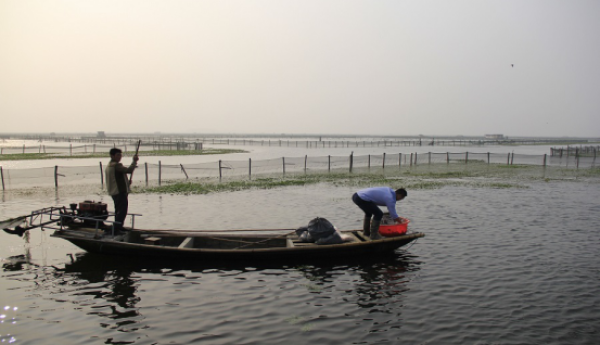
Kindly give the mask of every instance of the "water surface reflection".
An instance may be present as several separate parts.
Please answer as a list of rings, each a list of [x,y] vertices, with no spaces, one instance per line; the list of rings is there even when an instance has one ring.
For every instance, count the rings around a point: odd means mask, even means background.
[[[10,322],[2,325],[2,335],[10,334],[20,344],[44,344],[49,343],[84,344],[279,344],[284,343],[385,344],[477,344],[490,343],[517,344],[594,344],[600,329],[600,298],[596,291],[600,277],[600,239],[596,225],[600,223],[600,184],[593,180],[556,181],[552,180],[523,181],[525,189],[452,187],[429,190],[414,190],[399,211],[412,219],[410,230],[426,232],[426,237],[386,258],[357,258],[353,261],[337,262],[328,261],[287,263],[155,262],[81,254],[80,249],[40,232],[32,233],[30,244],[15,236],[4,236],[1,248],[3,268],[0,278],[3,305],[11,307]],[[139,227],[213,229],[299,227],[315,216],[325,217],[342,229],[360,227],[361,218],[350,200],[354,187],[311,186],[193,196],[171,195],[131,195],[131,209],[146,215],[139,220]],[[54,194],[45,199],[10,200],[0,205],[0,212],[10,217],[54,203]],[[62,205],[95,195],[60,196]]]
[[[203,339],[220,339],[217,343],[273,343],[290,337],[305,341],[306,337],[318,339],[328,338],[332,341],[347,339],[338,332],[326,335],[310,331],[323,328],[327,329],[350,319],[353,323],[369,330],[386,329],[399,326],[397,317],[401,312],[402,294],[410,289],[410,281],[421,264],[417,258],[401,254],[348,262],[317,262],[298,264],[256,263],[249,264],[231,263],[202,263],[198,264],[134,260],[125,260],[87,253],[74,255],[64,268],[44,269],[44,288],[38,287],[36,294],[43,306],[37,321],[55,319],[58,324],[72,322],[86,328],[85,332],[92,339],[102,339],[108,343],[137,343],[144,338],[184,344]],[[33,266],[25,267],[16,263],[19,259],[15,258],[12,264],[5,261],[4,270],[38,270]],[[40,278],[39,272],[29,278],[17,277],[37,285]],[[28,335],[20,337],[27,343]]]

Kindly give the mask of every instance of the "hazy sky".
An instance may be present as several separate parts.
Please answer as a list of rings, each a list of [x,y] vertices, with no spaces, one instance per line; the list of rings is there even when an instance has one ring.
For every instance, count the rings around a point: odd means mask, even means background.
[[[430,1],[326,0],[115,0],[0,0],[0,132],[178,132],[384,134],[415,135],[477,135],[500,133],[511,136],[569,136],[600,137],[600,1],[562,0],[434,0]]]

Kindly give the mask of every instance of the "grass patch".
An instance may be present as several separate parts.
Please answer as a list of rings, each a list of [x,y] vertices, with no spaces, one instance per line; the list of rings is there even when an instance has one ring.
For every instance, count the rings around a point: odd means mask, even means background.
[[[27,153],[23,154],[4,154],[0,155],[0,161],[5,161],[26,160],[52,159],[56,158],[53,154],[41,153]]]
[[[600,167],[595,167],[593,168],[580,169],[579,171],[579,176],[582,177],[600,177]]]
[[[200,151],[174,150],[162,150],[144,151],[139,153],[139,156],[178,156],[201,155],[227,154],[238,153],[248,153],[244,150],[234,149],[205,149]],[[130,152],[129,155],[133,155]]]
[[[254,180],[240,180],[220,182],[214,180],[186,182],[165,182],[165,185],[149,187],[135,187],[133,192],[140,193],[173,194],[183,194],[187,195],[237,191],[253,189],[266,189],[293,186],[301,186],[320,183],[326,183],[338,187],[347,186],[356,187],[389,186],[393,188],[424,189],[436,189],[448,186],[470,186],[478,188],[528,188],[518,183],[474,180],[470,179],[461,180],[442,178],[423,178],[411,176],[389,176],[381,174],[353,173],[322,173],[324,174],[292,175],[276,178],[258,178]],[[454,179],[456,175],[450,175]]]
[[[261,179],[246,181],[210,182],[206,183],[196,182],[176,182],[162,186],[150,187],[142,187],[133,190],[136,192],[142,192],[164,194],[206,194],[216,192],[237,191],[251,189],[266,189],[287,186],[296,186],[320,182],[315,180],[295,179],[292,178],[288,179]]]
[[[503,169],[527,169],[531,167],[532,166],[526,165],[516,165],[518,164],[513,165],[501,164],[497,164],[499,165],[495,165],[494,168]]]
[[[442,179],[455,178],[459,178],[472,177],[473,173],[470,171],[449,171],[441,172],[443,171],[437,172],[433,171],[420,171],[414,170],[416,171],[410,171],[406,172],[406,175],[414,177],[431,178]]]
[[[32,160],[55,159],[72,159],[95,158],[110,158],[108,152],[101,153],[77,153],[70,155],[51,153],[38,153],[4,154],[0,155],[0,161]],[[233,149],[206,149],[201,151],[187,150],[163,150],[141,151],[137,154],[141,157],[148,156],[179,156],[202,155],[227,154],[236,153],[245,153],[248,151]],[[123,156],[133,156],[133,152],[125,152]]]

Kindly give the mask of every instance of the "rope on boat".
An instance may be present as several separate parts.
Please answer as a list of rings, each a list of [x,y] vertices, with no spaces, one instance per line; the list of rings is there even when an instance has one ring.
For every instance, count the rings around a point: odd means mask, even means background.
[[[278,229],[277,231],[289,230],[287,232],[277,236],[267,238],[263,240],[259,241],[246,241],[239,239],[229,239],[221,237],[204,237],[202,238],[207,239],[224,242],[229,242],[242,243],[242,245],[232,249],[241,249],[250,246],[264,243],[275,239],[284,238],[291,234],[295,232],[295,230],[291,231],[288,229]],[[175,230],[170,232],[178,232],[189,233],[190,231]],[[159,230],[155,231],[144,231],[148,232],[159,233],[164,230]],[[218,232],[220,233],[225,231],[210,231],[213,232]],[[203,231],[196,231],[197,233],[201,233]],[[261,231],[260,229],[255,231]]]
[[[267,242],[271,240],[280,238],[285,237],[294,232],[290,232],[285,234],[284,234],[274,237],[269,238],[262,241],[248,243],[248,244],[234,248],[237,249],[241,249],[251,245],[260,244]]]
[[[278,236],[272,237],[267,238],[267,239],[255,242],[239,240],[227,239],[220,237],[219,238],[215,237],[204,237],[207,239],[215,240],[225,242],[231,242],[242,243],[244,244],[232,249],[242,249],[249,246],[260,244],[262,244],[271,240],[277,239],[279,238],[283,238],[294,232],[289,232]]]
[[[179,232],[184,233],[220,233],[243,232],[265,232],[286,231],[295,231],[295,229],[239,229],[225,230],[227,229],[221,230],[193,230],[171,229],[150,230],[140,229],[131,229],[135,231],[148,232],[164,232],[175,233]]]

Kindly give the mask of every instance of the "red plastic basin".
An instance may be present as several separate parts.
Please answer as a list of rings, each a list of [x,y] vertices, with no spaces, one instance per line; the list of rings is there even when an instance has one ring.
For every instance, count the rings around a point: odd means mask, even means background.
[[[402,221],[402,223],[397,223],[393,225],[380,225],[379,230],[379,232],[382,236],[387,237],[391,237],[398,236],[406,234],[408,224],[411,220],[404,218],[401,217]]]

